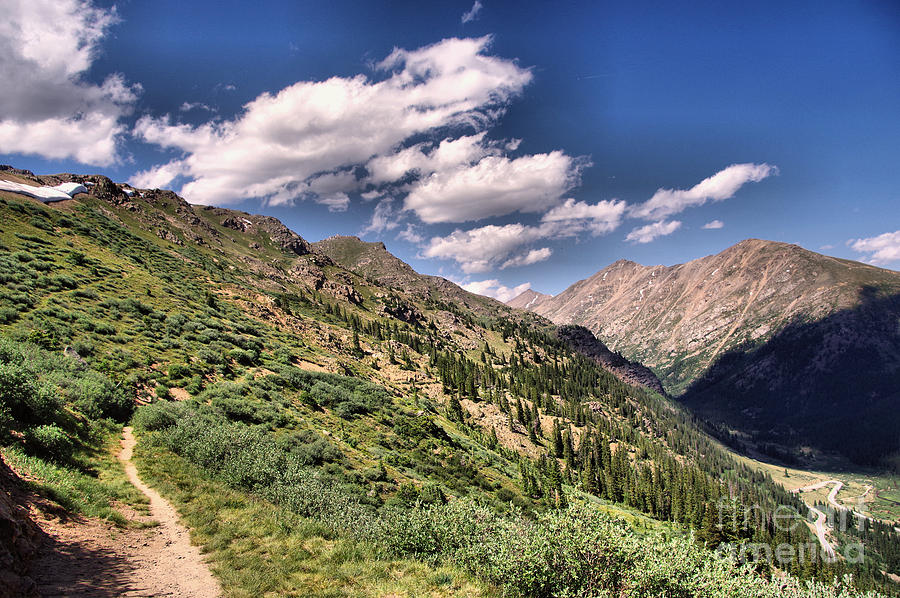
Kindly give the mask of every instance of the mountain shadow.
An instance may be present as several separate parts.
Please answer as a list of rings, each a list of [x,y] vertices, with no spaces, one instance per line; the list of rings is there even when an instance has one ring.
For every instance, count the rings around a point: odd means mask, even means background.
[[[745,434],[762,446],[773,445],[794,454],[803,447],[835,451],[862,465],[877,465],[886,457],[900,449],[900,294],[888,294],[873,286],[861,287],[857,308],[839,311],[819,321],[794,320],[763,345],[737,348],[724,354],[680,396],[680,400],[701,417]]]

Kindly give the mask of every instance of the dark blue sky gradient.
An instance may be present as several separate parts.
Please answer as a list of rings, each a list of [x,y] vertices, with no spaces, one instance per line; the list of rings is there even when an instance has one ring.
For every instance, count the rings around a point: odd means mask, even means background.
[[[144,86],[134,116],[176,114],[183,101],[213,105],[226,120],[264,91],[275,92],[297,81],[363,74],[377,78],[370,65],[384,58],[395,46],[412,49],[450,37],[494,35],[491,53],[533,68],[534,79],[488,136],[523,139],[519,152],[538,153],[558,149],[592,161],[573,197],[588,202],[617,198],[636,203],[647,200],[658,187],[687,188],[733,163],[752,162],[776,165],[781,174],[743,187],[733,198],[684,211],[677,216],[683,228],[644,246],[623,241],[626,233],[641,221],[628,221],[609,235],[553,244],[554,255],[544,263],[471,276],[471,280],[494,278],[511,287],[529,280],[535,289],[554,293],[619,258],[666,265],[717,252],[748,236],[796,243],[835,256],[859,258],[846,244],[849,239],[873,236],[900,229],[900,11],[896,2],[497,2],[486,0],[478,19],[463,25],[459,19],[472,3],[265,2],[133,1],[117,4],[122,22],[113,28],[89,76],[97,82],[113,71]],[[309,240],[361,231],[374,206],[355,198],[347,213],[333,213],[308,201],[276,210],[251,201],[232,207],[276,215]],[[133,160],[108,169],[26,156],[0,156],[1,161],[40,172],[104,172],[121,181],[171,155],[132,139],[126,146]],[[465,279],[451,262],[417,259],[415,246],[394,239],[394,231],[384,235],[388,248],[421,271]],[[535,222],[538,217],[516,214],[475,224],[423,226],[428,236],[490,223]],[[185,114],[185,123],[206,120],[209,115],[196,111]],[[713,218],[725,222],[721,230],[701,230]]]

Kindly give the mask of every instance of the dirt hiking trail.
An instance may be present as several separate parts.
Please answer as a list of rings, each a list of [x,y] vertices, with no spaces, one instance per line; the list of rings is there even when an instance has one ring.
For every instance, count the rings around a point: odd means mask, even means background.
[[[150,518],[140,515],[127,507],[120,508],[128,519],[157,525],[146,529],[119,528],[105,521],[81,517],[57,518],[46,515],[34,519],[48,537],[43,554],[32,564],[32,574],[37,584],[40,595],[46,597],[76,596],[88,598],[129,597],[217,598],[222,595],[220,585],[210,572],[198,548],[191,545],[187,529],[180,523],[173,507],[154,490],[142,482],[131,459],[135,441],[131,427],[123,430],[122,449],[118,456],[131,483],[150,499]]]

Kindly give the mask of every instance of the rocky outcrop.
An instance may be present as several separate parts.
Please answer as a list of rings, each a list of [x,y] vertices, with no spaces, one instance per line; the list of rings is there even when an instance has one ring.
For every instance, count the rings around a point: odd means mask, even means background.
[[[362,297],[352,285],[328,280],[326,280],[321,288],[322,292],[328,294],[337,299],[349,302],[359,306],[363,301]]]
[[[385,297],[384,304],[381,309],[382,313],[391,317],[407,323],[415,325],[424,321],[424,315],[412,304],[395,297]]]
[[[574,350],[591,359],[623,381],[632,385],[645,387],[665,396],[665,391],[662,384],[653,372],[648,368],[638,363],[634,363],[624,358],[621,354],[611,351],[586,328],[580,326],[566,325],[558,328],[557,336]]]
[[[30,519],[26,510],[15,502],[12,497],[17,492],[15,475],[0,457],[0,598],[22,598],[38,596],[35,583],[29,575],[30,562],[36,553],[39,542],[39,529]]]
[[[99,199],[117,204],[123,203],[128,200],[128,197],[110,178],[100,175],[89,177],[94,184],[89,187],[89,194]]]

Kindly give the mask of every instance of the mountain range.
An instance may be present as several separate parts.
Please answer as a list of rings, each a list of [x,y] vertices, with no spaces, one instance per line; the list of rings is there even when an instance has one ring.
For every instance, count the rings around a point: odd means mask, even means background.
[[[900,294],[900,272],[823,255],[789,244],[749,238],[715,255],[672,266],[645,266],[621,259],[552,297],[529,291],[509,302],[560,323],[584,325],[614,350],[649,367],[660,379],[666,390],[699,415],[722,426],[724,435],[797,452],[807,446],[837,451],[869,465],[900,448]]]
[[[665,395],[673,390],[623,348],[605,345],[588,326],[557,325],[546,317],[468,292],[443,278],[419,274],[380,244],[341,235],[310,243],[272,217],[189,203],[169,190],[131,188],[99,175],[44,175],[4,168],[0,177],[26,186],[77,183],[89,191],[52,204],[0,190],[0,451],[1,527],[14,533],[0,536],[1,596],[59,595],[90,584],[86,577],[98,572],[107,596],[154,581],[166,588],[173,571],[161,571],[159,554],[186,564],[168,543],[146,539],[179,518],[201,546],[225,595],[383,596],[388,595],[489,596],[622,595],[707,595],[713,598],[760,597],[830,595],[799,579],[829,581],[850,570],[858,588],[882,587],[883,571],[900,573],[893,531],[868,536],[865,565],[828,564],[816,553],[811,561],[740,568],[709,548],[752,540],[766,546],[805,546],[815,539],[805,525],[776,531],[768,514],[783,506],[800,523],[809,510],[800,498],[711,438],[691,412]],[[125,476],[138,475],[170,504],[170,518],[159,518]],[[750,504],[758,506],[742,526],[717,526],[719,518]],[[558,299],[533,295],[524,304],[541,307]]]

